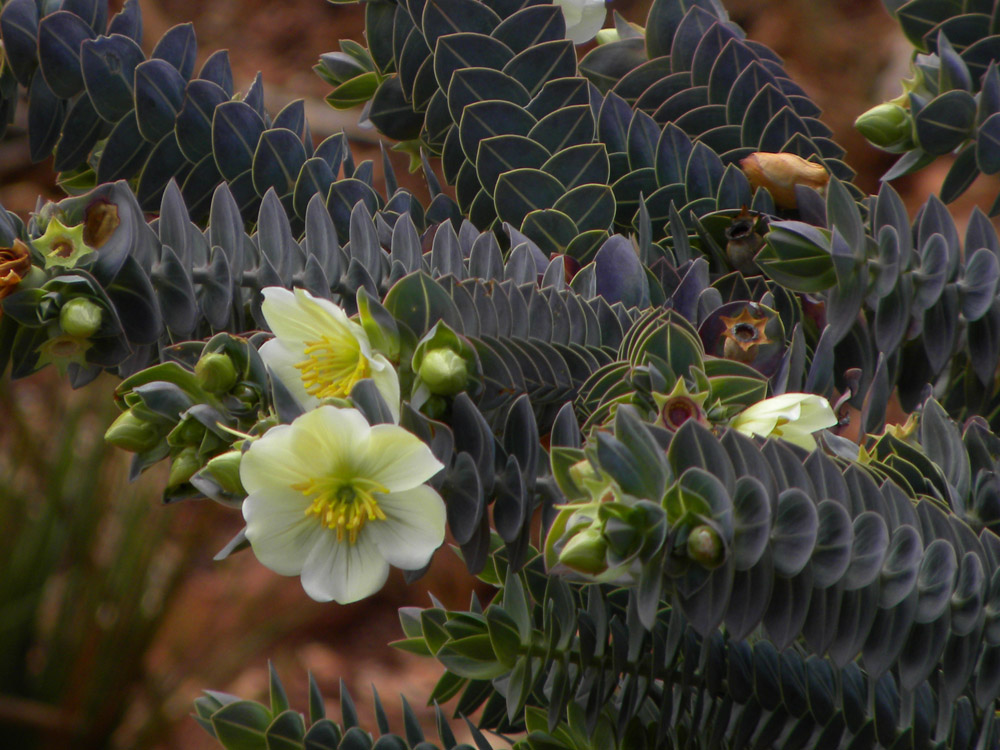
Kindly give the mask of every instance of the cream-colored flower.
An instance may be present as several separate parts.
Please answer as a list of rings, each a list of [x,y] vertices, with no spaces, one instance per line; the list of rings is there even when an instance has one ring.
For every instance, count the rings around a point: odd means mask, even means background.
[[[762,437],[780,437],[808,450],[816,449],[816,441],[811,433],[836,425],[838,420],[827,399],[818,395],[803,393],[787,393],[761,401],[749,407],[735,417],[730,426],[747,435],[756,435]]]
[[[264,288],[263,314],[275,337],[260,348],[260,356],[306,409],[318,406],[323,398],[334,397],[347,398],[356,383],[366,378],[372,379],[394,415],[398,420],[400,393],[397,373],[385,356],[373,352],[367,335],[360,324],[350,319],[342,308],[327,300],[315,297],[307,291],[298,288],[294,292],[278,287]]]
[[[584,44],[594,38],[603,25],[606,17],[606,9],[604,0],[553,0],[554,4],[561,8],[566,23],[566,37],[578,45]]]
[[[304,414],[290,424],[275,426],[252,444],[240,461],[240,479],[248,494],[243,506],[247,538],[261,563],[282,575],[299,575],[307,595],[319,601],[353,602],[377,592],[385,582],[390,564],[405,569],[422,569],[445,539],[445,505],[436,491],[424,483],[443,467],[424,443],[403,428],[387,424],[370,426],[359,411],[325,405]]]

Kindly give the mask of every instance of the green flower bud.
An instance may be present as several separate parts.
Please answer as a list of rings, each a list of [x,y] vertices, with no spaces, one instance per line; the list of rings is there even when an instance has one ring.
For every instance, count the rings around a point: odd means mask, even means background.
[[[912,125],[909,111],[897,104],[888,102],[876,106],[865,112],[856,119],[855,124],[856,129],[869,141],[874,145],[883,148],[893,148],[903,146],[912,140]]]
[[[569,568],[585,574],[594,575],[604,572],[607,568],[606,555],[608,545],[604,539],[599,528],[591,526],[584,529],[569,539],[559,554],[559,562]]]
[[[206,430],[205,426],[192,417],[188,417],[181,420],[167,436],[167,440],[168,444],[174,447],[193,446],[197,446],[201,444],[205,437]]]
[[[192,446],[182,449],[172,460],[168,476],[167,485],[168,490],[176,487],[188,481],[198,470],[202,468],[202,463],[198,455],[198,450]]]
[[[212,458],[205,466],[203,473],[208,475],[212,479],[226,492],[235,495],[245,495],[246,493],[240,479],[240,465],[243,453],[239,450],[232,450]]]
[[[596,33],[595,40],[599,46],[619,41],[621,38],[618,29],[610,28],[608,29],[602,29]]]
[[[597,481],[601,478],[594,469],[589,460],[582,460],[570,466],[568,471],[570,477],[577,486],[582,488],[586,486],[586,482],[591,481]]]
[[[62,329],[66,334],[79,338],[87,339],[94,335],[101,327],[103,316],[103,310],[101,306],[83,297],[77,297],[69,301],[61,308],[59,322]]]
[[[132,452],[141,453],[152,449],[158,445],[162,437],[156,426],[136,416],[131,408],[122,413],[107,430],[104,437],[107,442],[119,448]]]
[[[455,395],[464,389],[468,380],[468,369],[465,361],[459,354],[448,348],[437,348],[426,352],[420,365],[418,375],[427,386],[431,392],[440,395]]]
[[[234,364],[229,356],[220,352],[214,352],[201,356],[195,367],[195,374],[199,382],[205,390],[211,393],[224,393],[230,391],[236,384],[239,378]]]
[[[699,525],[690,532],[687,541],[687,548],[688,556],[693,560],[709,568],[717,567],[723,561],[724,553],[724,546],[717,532],[711,527],[707,525]]]

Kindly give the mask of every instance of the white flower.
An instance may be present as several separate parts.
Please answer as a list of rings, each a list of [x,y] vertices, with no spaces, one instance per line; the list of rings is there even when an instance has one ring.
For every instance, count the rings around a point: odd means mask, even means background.
[[[566,24],[566,36],[578,46],[591,40],[603,26],[606,15],[606,10],[604,0],[553,0],[553,3],[561,8]]]
[[[315,297],[307,291],[298,288],[294,292],[278,287],[268,287],[263,290],[262,312],[275,337],[260,348],[261,357],[303,406],[310,409],[319,405],[321,399],[328,397],[348,397],[356,382],[370,377],[398,420],[400,393],[397,373],[389,361],[381,354],[373,354],[368,337],[361,325],[349,318],[342,308],[327,300]]]
[[[766,399],[751,406],[736,416],[730,426],[746,435],[757,435],[763,437],[780,437],[808,450],[816,449],[816,442],[812,435],[816,431],[836,425],[838,420],[826,398],[817,395],[802,393],[787,393],[782,395]]]
[[[445,505],[436,491],[423,483],[444,467],[421,440],[401,427],[388,424],[370,425],[359,411],[324,405],[299,417],[289,425],[277,425],[252,444],[240,463],[240,478],[248,494],[243,506],[247,538],[261,563],[282,575],[299,575],[307,595],[319,601],[354,602],[381,589],[391,565],[405,569],[422,569],[445,539]]]

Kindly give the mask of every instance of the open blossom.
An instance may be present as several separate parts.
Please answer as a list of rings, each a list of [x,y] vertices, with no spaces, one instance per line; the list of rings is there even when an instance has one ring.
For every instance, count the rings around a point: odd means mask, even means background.
[[[443,467],[423,442],[400,426],[385,424],[370,426],[359,411],[324,405],[299,417],[289,425],[277,425],[252,444],[240,461],[240,479],[248,494],[243,506],[247,537],[259,561],[281,575],[299,575],[307,595],[319,601],[353,602],[379,591],[387,578],[389,565],[407,569],[422,569],[445,539],[445,506],[437,492],[424,483]]]
[[[561,8],[566,23],[566,37],[578,45],[583,44],[593,39],[603,26],[606,16],[606,10],[604,0],[553,0],[555,5]]]
[[[394,415],[398,417],[400,394],[398,377],[390,362],[381,354],[373,353],[368,337],[361,325],[349,318],[342,308],[327,300],[315,297],[307,291],[298,288],[294,292],[278,287],[264,288],[263,314],[275,337],[260,348],[260,356],[304,407],[313,409],[326,397],[347,397],[357,382],[366,378],[372,379]]]
[[[744,434],[765,437],[780,437],[808,450],[816,449],[816,441],[811,433],[836,425],[838,420],[826,397],[804,393],[787,393],[761,401],[749,407],[735,417],[730,426]]]

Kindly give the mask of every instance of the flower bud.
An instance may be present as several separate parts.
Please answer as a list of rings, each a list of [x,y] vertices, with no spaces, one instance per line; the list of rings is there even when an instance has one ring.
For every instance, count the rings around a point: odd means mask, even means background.
[[[559,562],[569,568],[582,573],[593,575],[599,574],[607,569],[607,563],[605,557],[607,549],[607,544],[602,535],[600,529],[594,526],[590,526],[575,534],[565,545],[559,555]]]
[[[188,481],[198,470],[202,468],[202,463],[198,456],[197,448],[190,446],[180,451],[177,455],[173,457],[170,468],[166,488],[170,489],[174,488]]]
[[[687,539],[687,553],[691,559],[709,568],[717,567],[722,562],[724,555],[724,547],[718,533],[711,527],[707,525],[700,525],[692,529]]]
[[[873,107],[858,117],[855,122],[855,128],[869,141],[874,145],[886,149],[904,146],[912,141],[912,125],[908,110],[894,103],[888,102]]]
[[[619,41],[621,38],[617,29],[613,28],[603,29],[599,30],[595,36],[595,40],[598,45],[608,44]]]
[[[792,153],[774,153],[756,152],[740,161],[740,166],[753,188],[764,187],[770,192],[776,205],[782,208],[792,209],[797,208],[797,200],[794,189],[796,185],[802,185],[822,191],[829,182],[829,173],[822,165],[810,162]]]
[[[196,446],[201,444],[205,437],[206,429],[200,422],[192,417],[186,417],[181,420],[170,432],[167,437],[167,443],[173,447]]]
[[[578,462],[569,467],[569,476],[578,487],[584,487],[586,482],[591,481],[598,481],[600,478],[590,462],[586,459]]]
[[[218,484],[225,492],[235,495],[247,495],[241,482],[239,473],[242,456],[242,452],[238,450],[233,450],[217,456],[208,461],[201,473],[206,474]]]
[[[104,438],[110,444],[127,451],[141,453],[150,450],[158,445],[161,439],[160,432],[156,426],[136,416],[131,408],[121,414],[106,431]]]
[[[234,364],[229,356],[220,352],[212,352],[202,356],[195,365],[195,374],[202,387],[210,393],[225,393],[231,390],[236,384],[239,378]]]
[[[103,310],[101,306],[84,297],[78,297],[70,300],[61,308],[59,322],[60,326],[65,333],[76,338],[88,339],[100,329],[103,317]]]
[[[468,370],[465,360],[458,354],[451,349],[441,347],[426,352],[420,365],[418,375],[432,393],[440,395],[455,395],[464,389],[468,380]]]

